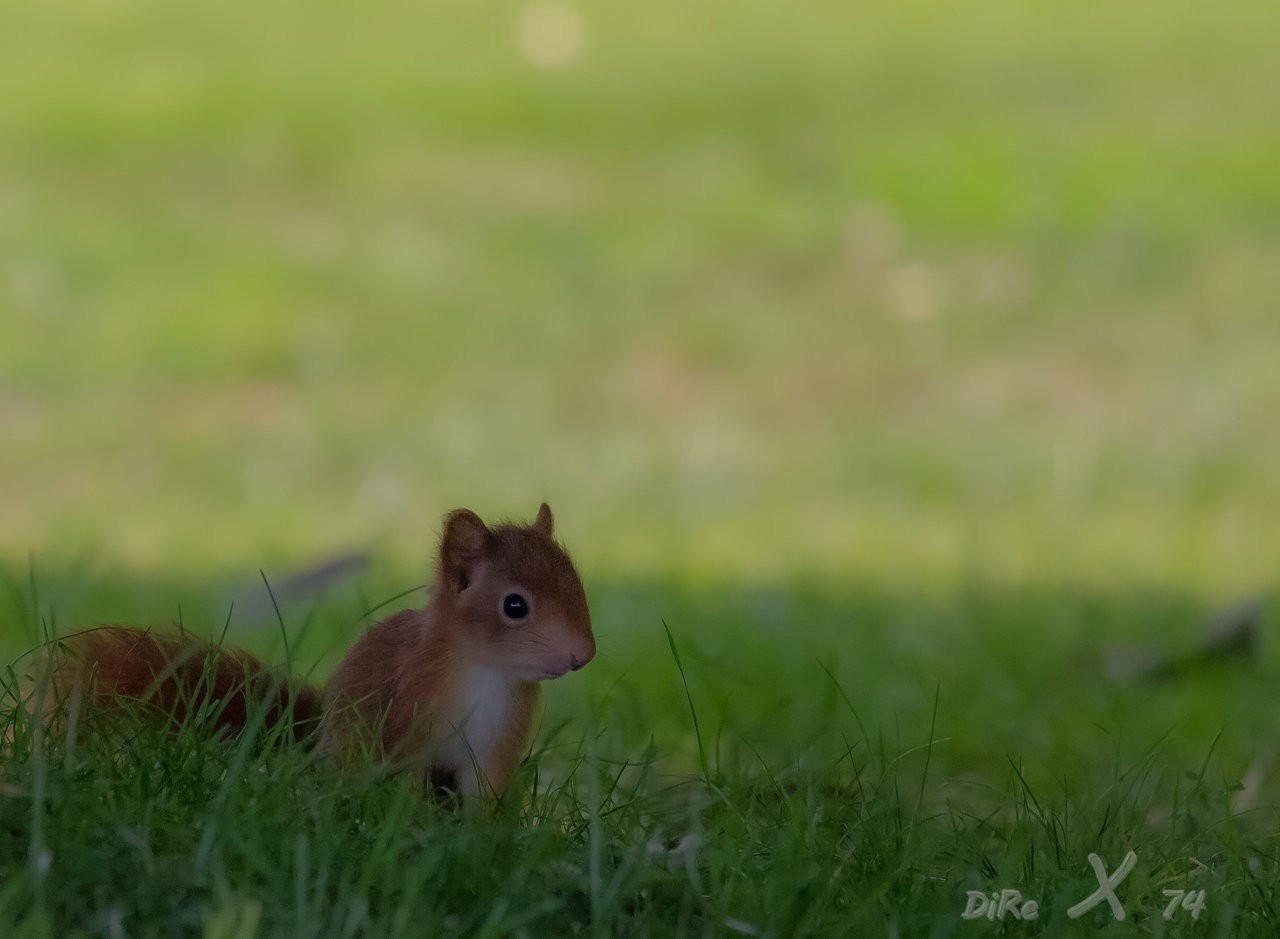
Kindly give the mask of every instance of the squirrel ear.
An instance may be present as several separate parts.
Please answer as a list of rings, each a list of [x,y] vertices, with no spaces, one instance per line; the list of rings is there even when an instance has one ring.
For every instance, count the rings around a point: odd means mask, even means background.
[[[492,535],[481,519],[468,509],[457,509],[446,516],[440,550],[440,568],[445,581],[457,591],[465,590],[471,582],[473,565],[487,554]]]
[[[554,520],[549,506],[545,502],[540,505],[533,527],[548,537],[552,537]]]

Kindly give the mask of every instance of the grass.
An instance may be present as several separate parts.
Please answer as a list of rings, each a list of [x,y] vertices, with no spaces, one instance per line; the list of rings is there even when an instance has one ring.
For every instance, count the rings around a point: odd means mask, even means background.
[[[6,878],[0,908],[14,935],[50,935],[69,926],[96,934],[493,935],[558,933],[799,935],[891,929],[908,934],[957,934],[964,890],[1016,884],[1041,901],[1041,922],[1061,934],[1089,934],[1109,924],[1105,909],[1072,925],[1063,910],[1094,890],[1083,857],[1097,851],[1113,865],[1132,847],[1142,862],[1121,891],[1134,922],[1158,933],[1164,888],[1199,889],[1209,894],[1204,929],[1237,935],[1262,934],[1275,921],[1275,855],[1259,832],[1274,831],[1274,820],[1232,817],[1205,761],[1189,779],[1165,778],[1157,747],[1134,765],[1097,766],[1073,775],[1082,792],[1037,791],[1021,764],[1002,773],[1002,809],[979,819],[953,804],[944,811],[930,805],[947,743],[928,739],[907,750],[856,736],[832,763],[805,749],[772,764],[746,740],[717,740],[714,770],[681,778],[662,770],[656,748],[624,755],[618,735],[586,715],[586,738],[562,730],[544,736],[522,774],[526,796],[495,811],[455,813],[426,800],[405,780],[335,774],[297,749],[213,740],[196,725],[174,736],[139,720],[86,738],[73,754],[58,740],[35,746],[19,723],[7,783],[18,790],[4,799]],[[841,704],[825,717],[837,723],[852,704],[840,688]],[[935,702],[932,732],[946,723]]]
[[[1096,852],[1112,871],[1130,849],[1140,861],[1119,890],[1131,931],[1263,935],[1275,924],[1278,813],[1268,791],[1235,804],[1268,716],[1244,717],[1265,694],[1266,676],[1237,667],[1171,683],[1106,683],[1088,661],[1054,675],[1089,642],[1058,640],[1059,648],[1004,650],[1016,667],[1002,668],[1000,624],[1011,617],[1134,615],[1090,598],[977,596],[947,601],[950,616],[971,616],[984,632],[958,647],[933,612],[928,643],[868,630],[847,659],[831,639],[797,644],[759,636],[723,649],[708,642],[766,610],[767,598],[699,592],[613,598],[637,610],[656,601],[671,615],[671,628],[609,644],[587,674],[549,685],[550,701],[512,798],[500,808],[457,813],[433,804],[405,780],[366,774],[344,777],[297,748],[215,740],[197,724],[174,736],[139,720],[37,746],[21,722],[6,762],[2,916],[14,935],[180,933],[214,935],[700,934],[797,935],[894,931],[907,935],[954,935],[975,927],[961,919],[969,891],[1017,890],[1041,903],[1038,924],[1051,934],[1086,935],[1113,927],[1106,904],[1075,922],[1064,913],[1097,887],[1086,857]],[[909,616],[913,601],[865,594],[855,618],[871,625]],[[1206,892],[1201,918],[1161,919],[1169,888]],[[794,612],[815,627],[849,628],[829,597],[809,597]],[[1195,612],[1165,607],[1163,625]]]
[[[0,652],[12,662],[47,636],[94,622],[172,623],[284,660],[280,629],[260,601],[261,584],[353,549],[371,556],[368,572],[283,606],[290,660],[321,680],[377,608],[417,602],[439,517],[456,506],[525,518],[546,498],[587,582],[602,653],[586,671],[553,685],[518,796],[496,813],[442,813],[393,780],[336,778],[303,753],[137,730],[35,748],[20,734],[0,766],[0,934],[544,934],[1093,934],[1274,935],[1280,862],[1274,693],[1280,449],[1274,430],[1279,181],[1274,171],[1277,13],[1267,4],[1093,4],[1034,10],[1001,0],[863,8],[826,2],[784,17],[764,3],[577,5],[582,47],[559,69],[520,49],[539,4],[103,4],[48,0],[7,9],[0,51]],[[1218,610],[1254,594],[1265,599],[1255,656],[1154,681],[1108,679],[1106,662],[1127,646],[1190,651]],[[1113,871],[1130,848],[1140,860],[1118,891],[1130,918],[1113,924],[1105,904],[1075,922],[1064,911],[1096,887],[1090,852]],[[1036,924],[962,921],[967,892],[1009,888],[1041,902]],[[1205,910],[1161,919],[1165,889],[1205,890]]]

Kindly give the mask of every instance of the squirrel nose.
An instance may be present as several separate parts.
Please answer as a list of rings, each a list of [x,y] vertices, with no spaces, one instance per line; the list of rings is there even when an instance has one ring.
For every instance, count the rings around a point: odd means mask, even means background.
[[[570,662],[569,667],[571,671],[577,671],[590,662],[594,658],[596,651],[594,637],[587,637],[585,642],[576,643],[576,649],[570,650]]]

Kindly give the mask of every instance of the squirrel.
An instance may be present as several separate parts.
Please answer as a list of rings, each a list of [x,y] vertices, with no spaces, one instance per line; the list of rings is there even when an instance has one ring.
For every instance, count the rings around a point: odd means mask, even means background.
[[[464,798],[504,792],[528,743],[542,682],[581,669],[596,652],[586,595],[573,561],[554,537],[552,510],[543,502],[532,525],[486,525],[475,513],[462,508],[446,514],[427,605],[399,612],[373,625],[351,648],[324,689],[293,685],[247,652],[216,647],[189,637],[109,625],[72,635],[60,643],[66,655],[52,672],[53,700],[101,711],[122,698],[146,701],[168,720],[185,722],[194,704],[211,703],[214,726],[235,733],[245,731],[253,703],[262,707],[262,723],[310,740],[322,754],[344,766],[382,760],[409,771],[436,791]]]

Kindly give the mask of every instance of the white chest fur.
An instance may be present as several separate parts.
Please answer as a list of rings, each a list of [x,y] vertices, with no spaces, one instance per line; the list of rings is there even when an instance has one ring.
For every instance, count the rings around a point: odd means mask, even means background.
[[[446,723],[441,732],[445,735],[434,763],[453,771],[463,796],[472,796],[479,792],[482,781],[490,775],[495,753],[507,729],[511,704],[510,686],[505,675],[498,670],[486,667],[471,667],[462,674],[460,684],[453,689],[450,702],[441,716]]]

